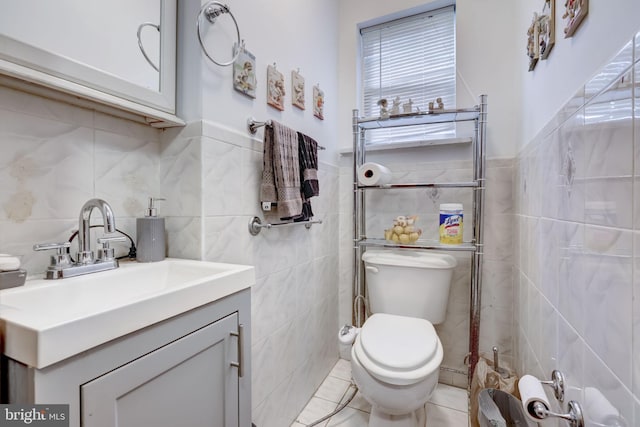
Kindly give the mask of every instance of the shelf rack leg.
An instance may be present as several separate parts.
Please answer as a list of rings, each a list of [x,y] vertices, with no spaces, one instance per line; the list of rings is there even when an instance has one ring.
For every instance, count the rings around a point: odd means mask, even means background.
[[[469,390],[479,356],[480,318],[481,306],[484,240],[484,217],[483,212],[484,208],[486,161],[486,134],[487,112],[487,95],[480,95],[479,116],[476,122],[476,135],[474,147],[474,178],[478,183],[474,193],[474,237],[476,244],[476,250],[473,256],[471,276],[469,351],[469,365],[468,378]]]
[[[353,282],[352,286],[353,296],[353,300],[352,322],[357,327],[362,327],[366,316],[366,307],[365,300],[366,296],[364,288],[364,272],[361,259],[362,252],[362,248],[358,243],[362,237],[365,229],[365,203],[363,190],[358,188],[358,176],[357,172],[363,163],[365,158],[364,147],[364,131],[361,131],[358,125],[359,111],[355,108],[352,112],[353,152],[353,222],[353,270],[352,274]]]

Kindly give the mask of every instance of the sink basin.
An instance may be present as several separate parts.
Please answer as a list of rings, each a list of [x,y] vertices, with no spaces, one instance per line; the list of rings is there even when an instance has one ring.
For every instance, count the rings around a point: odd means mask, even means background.
[[[4,354],[27,365],[40,369],[116,338],[222,298],[249,287],[255,283],[254,268],[249,266],[188,260],[167,259],[161,262],[149,263],[123,262],[119,269],[59,280],[30,280],[25,286],[0,291],[0,334],[4,336]]]

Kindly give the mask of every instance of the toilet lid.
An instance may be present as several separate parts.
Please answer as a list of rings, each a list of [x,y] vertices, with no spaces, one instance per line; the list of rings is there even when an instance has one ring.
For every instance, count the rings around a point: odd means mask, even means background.
[[[415,370],[422,367],[433,359],[436,354],[438,346],[438,337],[432,324],[424,319],[414,318],[380,313],[376,313],[367,319],[360,333],[360,345],[369,360],[385,370],[403,372]]]

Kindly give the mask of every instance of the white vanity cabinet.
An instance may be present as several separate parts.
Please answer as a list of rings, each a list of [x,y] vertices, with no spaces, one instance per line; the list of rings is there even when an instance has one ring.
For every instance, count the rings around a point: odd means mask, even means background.
[[[112,341],[42,369],[36,369],[10,359],[6,361],[8,377],[8,392],[10,403],[70,403],[70,426],[77,427],[138,426],[171,427],[180,426],[251,427],[251,391],[250,344],[250,289],[245,289],[218,300]]]

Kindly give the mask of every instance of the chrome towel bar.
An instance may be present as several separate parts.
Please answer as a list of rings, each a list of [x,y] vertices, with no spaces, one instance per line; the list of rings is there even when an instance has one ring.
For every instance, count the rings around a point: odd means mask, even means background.
[[[262,122],[256,120],[252,117],[247,118],[247,127],[249,131],[252,135],[256,133],[258,128],[266,126],[271,126],[271,120],[269,120]],[[325,150],[326,148],[322,146],[318,145],[318,150]]]
[[[298,225],[304,225],[306,229],[310,229],[313,224],[322,224],[322,220],[310,220],[297,222],[275,223],[277,224],[266,223],[262,223],[262,221],[259,217],[255,216],[249,221],[248,228],[251,235],[255,236],[259,234],[262,228],[270,229],[276,227],[282,227]]]

